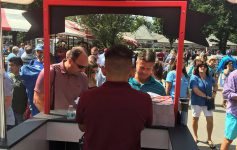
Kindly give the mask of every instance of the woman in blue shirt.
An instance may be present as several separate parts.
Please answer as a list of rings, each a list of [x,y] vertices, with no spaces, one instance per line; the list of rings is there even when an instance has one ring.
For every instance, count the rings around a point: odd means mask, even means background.
[[[176,76],[176,62],[172,67],[170,72],[167,74],[166,81],[166,94],[172,96],[173,100],[174,98],[175,92]],[[185,65],[185,61],[183,58],[182,71],[181,85],[180,94],[180,98],[188,98],[188,89],[189,81],[189,77],[186,71]]]
[[[190,84],[190,88],[192,89],[191,96],[191,106],[193,118],[192,124],[194,135],[194,139],[197,143],[198,141],[197,131],[198,129],[198,122],[200,114],[203,110],[204,115],[206,116],[207,126],[207,133],[208,137],[207,139],[207,143],[210,147],[211,148],[215,148],[215,146],[212,141],[211,137],[213,128],[213,117],[212,110],[208,110],[206,105],[206,101],[216,98],[215,97],[217,89],[217,85],[214,79],[210,76],[209,75],[208,65],[205,63],[203,63],[198,65],[197,66],[194,71],[194,75],[192,77],[191,75]]]
[[[188,105],[189,99],[188,87],[189,83],[189,77],[186,71],[185,63],[185,59],[183,59],[182,68],[183,68],[182,71],[181,83],[180,90],[180,101],[186,103],[186,105]],[[172,69],[167,75],[166,80],[166,94],[172,96],[172,99],[174,99],[175,92],[176,78],[176,63],[172,66],[171,70]],[[186,125],[187,125],[188,112],[187,110],[179,112],[181,113],[181,124]]]

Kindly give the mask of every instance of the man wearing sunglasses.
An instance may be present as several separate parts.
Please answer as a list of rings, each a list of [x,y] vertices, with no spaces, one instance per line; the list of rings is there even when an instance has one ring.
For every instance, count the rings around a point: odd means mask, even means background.
[[[74,100],[76,100],[79,96],[80,98],[80,93],[88,89],[88,81],[86,76],[84,72],[88,64],[87,54],[86,53],[84,48],[82,47],[73,47],[67,54],[67,59],[62,61],[58,64],[51,65],[50,69],[51,95],[51,108],[58,109],[67,109],[69,105],[73,105],[75,104]],[[37,107],[40,111],[44,111],[44,87],[43,83],[44,79],[44,70],[39,74],[34,91],[34,102]]]

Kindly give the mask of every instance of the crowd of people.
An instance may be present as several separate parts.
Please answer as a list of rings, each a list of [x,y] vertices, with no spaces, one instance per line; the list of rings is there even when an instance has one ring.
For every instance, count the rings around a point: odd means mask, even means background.
[[[51,99],[50,105],[52,109],[67,109],[69,105],[73,105],[77,110],[77,119],[80,129],[86,132],[85,137],[86,138],[85,149],[101,149],[114,146],[114,142],[122,144],[116,149],[126,149],[131,146],[138,147],[140,139],[140,132],[146,126],[150,126],[152,121],[152,103],[149,94],[143,94],[149,92],[164,96],[171,96],[174,100],[176,80],[177,56],[177,52],[174,48],[168,54],[166,50],[156,53],[151,50],[141,50],[137,54],[123,45],[116,45],[109,48],[104,48],[102,54],[97,47],[92,47],[89,51],[86,47],[80,46],[74,47],[70,50],[65,50],[65,42],[60,49],[63,54],[58,57],[56,61],[52,58],[50,69]],[[180,99],[190,99],[192,114],[192,125],[195,143],[199,142],[197,133],[198,129],[198,120],[202,111],[205,115],[207,123],[207,143],[211,148],[215,148],[215,144],[212,140],[213,120],[213,113],[216,93],[218,89],[218,83],[224,88],[223,97],[223,107],[227,107],[227,118],[232,118],[226,121],[226,133],[223,145],[222,150],[227,150],[229,145],[237,136],[237,116],[236,112],[237,108],[237,103],[232,100],[236,98],[236,90],[235,80],[237,64],[235,58],[231,56],[232,50],[227,50],[227,56],[222,56],[218,51],[216,55],[211,56],[205,51],[185,51],[182,66],[182,70],[180,92]],[[14,46],[11,52],[7,57],[6,73],[4,79],[4,87],[7,115],[7,124],[9,129],[44,110],[44,74],[43,53],[44,49],[43,45],[36,45],[34,49],[31,45],[25,45],[22,43],[19,48]],[[110,128],[118,123],[120,124],[121,129],[115,131]],[[106,142],[110,136],[119,138],[114,141]],[[122,139],[130,136],[131,141],[124,142]],[[235,126],[232,130],[228,128],[235,120]],[[76,102],[79,98],[79,102],[78,107]],[[182,122],[184,126],[188,122]],[[110,132],[104,134],[105,130]]]

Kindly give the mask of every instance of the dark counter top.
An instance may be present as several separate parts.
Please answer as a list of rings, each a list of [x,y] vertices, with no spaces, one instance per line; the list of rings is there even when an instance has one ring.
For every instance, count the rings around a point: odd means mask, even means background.
[[[49,114],[50,115],[40,114],[38,115],[33,118],[28,120],[21,124],[13,128],[7,132],[7,141],[5,142],[0,143],[0,148],[4,148],[7,149],[12,147],[23,139],[42,126],[48,122],[72,123],[76,123],[76,121],[74,120],[70,120],[66,119],[65,111],[60,111],[60,113],[54,111]],[[182,126],[178,125],[174,127],[153,126],[148,128],[155,129],[168,130],[169,135],[172,147],[173,150],[183,150],[184,148],[183,146],[185,145],[185,150],[198,150],[198,148],[195,142],[194,141],[192,136],[190,132],[186,126]]]
[[[7,132],[7,140],[2,142],[0,142],[0,148],[8,149],[9,148],[13,147],[15,145],[27,136],[31,134],[31,133],[35,131],[47,122],[47,120],[45,119],[31,119],[24,122],[25,123],[20,124],[17,126],[8,131]]]

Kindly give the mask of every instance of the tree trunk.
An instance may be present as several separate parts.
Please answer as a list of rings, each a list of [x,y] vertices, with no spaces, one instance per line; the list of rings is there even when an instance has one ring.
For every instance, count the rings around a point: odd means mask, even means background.
[[[226,54],[227,43],[230,33],[228,32],[223,32],[221,37],[218,37],[220,41],[219,42],[219,49],[221,50],[222,54]]]
[[[14,46],[18,45],[17,44],[17,33],[19,32],[13,31],[12,32],[12,41]]]

